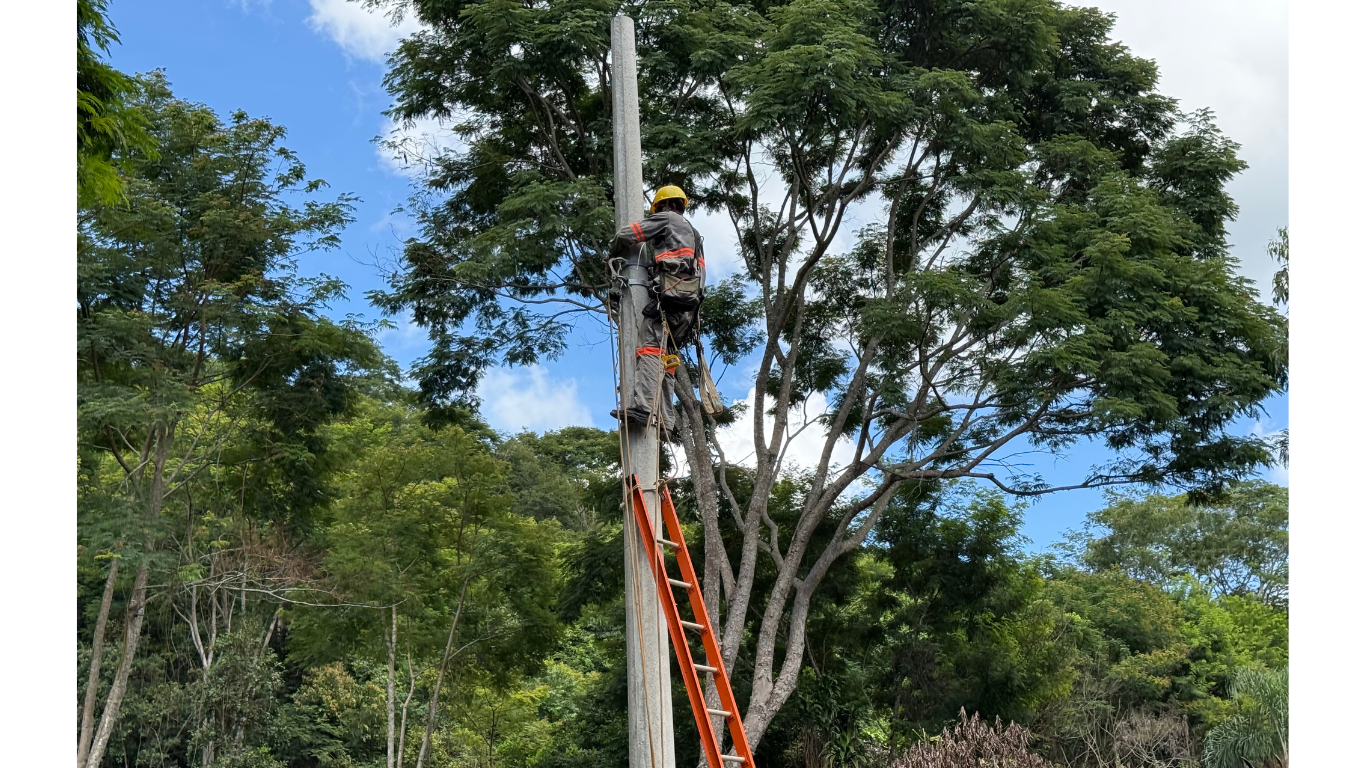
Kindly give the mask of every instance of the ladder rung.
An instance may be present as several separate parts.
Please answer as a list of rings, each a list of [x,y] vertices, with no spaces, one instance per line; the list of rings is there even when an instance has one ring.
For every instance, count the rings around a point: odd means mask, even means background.
[[[706,672],[715,673],[719,670],[716,668],[709,666],[694,663],[694,668],[697,670]]]
[[[669,583],[676,587],[691,589],[692,587],[691,583],[684,581],[668,578]]]
[[[657,543],[664,546],[676,549],[680,546],[678,543],[666,539],[656,538]]]
[[[712,715],[720,716],[729,718],[732,714],[728,711],[707,708],[707,712]]]
[[[721,758],[723,761],[732,762],[742,763],[746,762],[744,758],[739,756],[727,755],[722,755]]]
[[[680,624],[685,628],[700,632],[704,630],[703,625],[696,623],[680,620]]]

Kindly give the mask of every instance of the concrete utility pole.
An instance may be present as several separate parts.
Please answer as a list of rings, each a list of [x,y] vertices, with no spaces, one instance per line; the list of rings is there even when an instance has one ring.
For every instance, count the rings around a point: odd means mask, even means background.
[[[643,547],[629,507],[624,512],[629,768],[675,768],[668,637],[663,611],[658,599],[649,555]],[[641,219],[644,209],[634,22],[629,16],[615,16],[611,23],[612,86],[614,141],[614,195],[616,226],[622,228]],[[621,392],[629,395],[634,377],[640,311],[649,300],[646,265],[634,257],[624,270],[629,289],[622,292],[619,314],[620,342],[624,364],[621,369]],[[655,529],[662,530],[657,492],[659,446],[655,429],[627,423],[629,466],[623,470],[638,475]]]

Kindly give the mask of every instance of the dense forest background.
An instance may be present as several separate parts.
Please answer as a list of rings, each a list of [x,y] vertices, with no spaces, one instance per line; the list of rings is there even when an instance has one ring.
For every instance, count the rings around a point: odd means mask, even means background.
[[[127,76],[103,62],[116,37],[100,0],[78,0],[78,400],[77,683],[78,766],[618,766],[626,764],[624,620],[618,437],[589,427],[510,435],[493,432],[470,407],[432,408],[376,346],[376,324],[330,318],[326,307],[346,286],[295,271],[299,254],[334,247],[354,201],[311,179],[278,125],[240,112],[225,116],[175,94],[162,74]],[[1027,555],[1018,532],[1026,506],[969,482],[907,485],[898,490],[867,540],[831,569],[813,601],[799,685],[758,746],[762,766],[976,765],[947,747],[957,741],[1068,766],[1284,766],[1288,761],[1288,491],[1248,479],[1212,497],[1116,490],[1085,526],[1045,555]],[[775,483],[768,513],[782,526],[796,515],[811,480],[797,473]],[[690,713],[675,669],[679,765],[696,762]],[[687,481],[675,484],[691,547],[701,550],[701,531]],[[752,470],[731,466],[725,477],[742,499],[753,482]],[[755,578],[761,590],[777,573],[761,563]],[[1289,261],[1284,234],[1271,255]],[[1284,271],[1274,299],[1289,296]],[[1288,435],[1275,446],[1287,461]]]

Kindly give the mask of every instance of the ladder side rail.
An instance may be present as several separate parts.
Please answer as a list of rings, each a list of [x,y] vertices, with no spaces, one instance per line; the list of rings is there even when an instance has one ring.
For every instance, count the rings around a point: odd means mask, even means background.
[[[701,627],[699,634],[702,642],[707,665],[717,670],[712,676],[717,687],[722,709],[731,713],[733,717],[725,718],[728,726],[735,718],[736,708],[729,687],[712,624],[699,588],[688,592],[694,620]],[[676,563],[683,581],[700,585],[688,551],[680,524],[667,487],[663,487],[660,502],[661,521],[666,529],[668,539],[678,544],[674,548]]]
[[[711,768],[724,768],[725,764],[721,759],[720,743],[717,738],[706,710],[705,700],[697,670],[681,624],[681,617],[669,583],[662,551],[655,540],[655,532],[647,511],[643,494],[637,479],[632,475],[632,505],[639,533],[647,550],[654,553],[652,561],[659,600],[665,612],[665,618],[699,731],[702,737],[704,752]],[[697,591],[695,587],[688,590],[690,595]]]
[[[725,670],[713,625],[699,589],[688,593],[695,621],[702,625],[701,637],[708,665],[719,669],[715,677],[721,708],[733,714],[727,720],[728,727],[739,720],[738,708],[729,685],[728,675]],[[687,548],[684,544],[683,532],[670,496],[665,488],[661,498],[661,518],[671,540],[681,543],[675,552],[679,569],[684,580],[700,585]],[[737,753],[742,757],[748,757],[747,752],[739,752],[737,747]],[[732,727],[732,742],[736,743]]]
[[[754,768],[755,764],[740,712],[729,681],[729,676],[722,658],[718,640],[700,590],[700,583],[694,570],[672,499],[667,487],[662,487],[660,502],[661,519],[666,528],[669,538],[679,544],[675,552],[679,568],[684,580],[696,585],[688,594],[695,621],[703,626],[701,634],[706,657],[709,665],[719,670],[714,676],[722,708],[732,714],[726,720],[736,755],[746,760],[746,768]]]

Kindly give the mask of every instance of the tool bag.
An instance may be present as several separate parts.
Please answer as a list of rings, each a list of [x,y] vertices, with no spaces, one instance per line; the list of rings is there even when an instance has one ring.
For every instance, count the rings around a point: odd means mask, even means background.
[[[655,278],[656,292],[667,309],[676,310],[688,310],[695,309],[701,304],[705,282],[705,270],[695,258],[674,258],[657,261]]]

